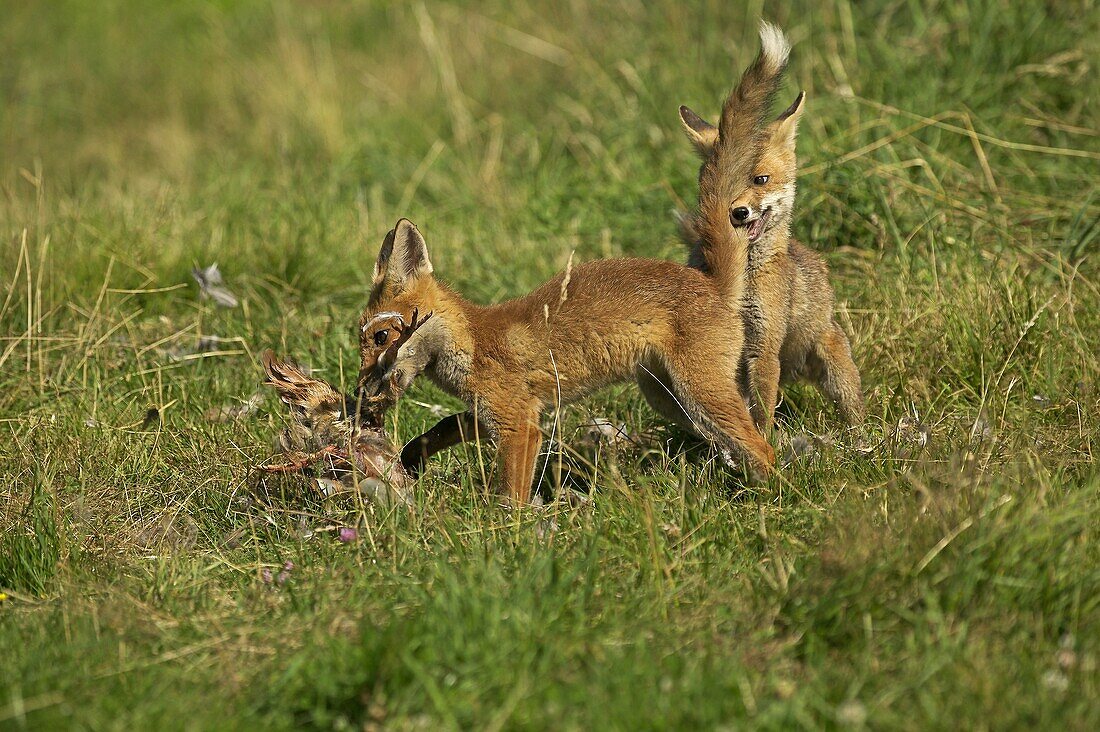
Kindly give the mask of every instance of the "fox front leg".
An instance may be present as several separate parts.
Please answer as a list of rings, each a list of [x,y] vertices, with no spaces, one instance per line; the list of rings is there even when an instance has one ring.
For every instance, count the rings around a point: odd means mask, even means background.
[[[537,429],[525,429],[501,438],[499,449],[503,472],[503,490],[508,499],[515,505],[522,505],[530,502],[535,465],[542,441],[541,435]]]
[[[485,426],[478,424],[471,411],[445,417],[428,431],[406,444],[401,453],[401,462],[407,473],[414,478],[420,474],[427,460],[439,452],[467,441],[487,437],[489,433]]]
[[[748,383],[752,417],[757,429],[766,434],[773,426],[781,370],[780,366],[779,349],[768,348],[763,354],[748,361]]]
[[[498,457],[502,470],[502,487],[505,494],[514,505],[521,505],[529,502],[531,494],[536,462],[542,442],[542,436],[538,424],[539,411],[533,411],[520,419],[501,426],[499,430],[498,443]]]

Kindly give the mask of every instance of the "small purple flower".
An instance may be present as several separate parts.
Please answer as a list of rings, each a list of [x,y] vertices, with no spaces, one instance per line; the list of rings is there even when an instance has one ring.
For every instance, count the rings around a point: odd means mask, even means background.
[[[276,578],[276,583],[281,586],[285,584],[290,578],[290,573],[286,571],[281,571]]]
[[[261,579],[265,584],[271,584],[273,580],[273,576],[271,570],[267,568],[263,568],[260,573]]]
[[[343,543],[349,543],[356,540],[359,535],[355,528],[343,527],[339,529],[338,540]]]
[[[286,561],[283,567],[283,571],[288,572],[294,570],[295,566],[292,561]]]

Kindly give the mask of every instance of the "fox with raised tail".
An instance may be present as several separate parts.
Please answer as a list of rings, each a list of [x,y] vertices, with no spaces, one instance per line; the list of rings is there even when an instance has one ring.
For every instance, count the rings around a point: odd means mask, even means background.
[[[758,428],[765,431],[772,427],[780,383],[803,377],[813,382],[835,403],[843,420],[852,426],[861,423],[866,415],[860,377],[853,359],[849,339],[833,316],[834,294],[823,257],[791,238],[797,167],[795,150],[797,127],[804,108],[805,95],[802,91],[787,109],[763,129],[762,136],[745,135],[725,125],[726,116],[736,111],[728,100],[717,128],[686,107],[680,106],[680,117],[687,135],[703,161],[700,176],[700,199],[717,196],[727,207],[730,223],[746,234],[749,243],[744,300],[738,319],[728,324],[729,333],[744,331],[745,345],[742,354],[741,387]],[[691,249],[689,265],[705,270],[709,267],[706,253],[708,232],[698,217],[682,216],[682,236]],[[747,171],[744,164],[747,159],[755,162]]]

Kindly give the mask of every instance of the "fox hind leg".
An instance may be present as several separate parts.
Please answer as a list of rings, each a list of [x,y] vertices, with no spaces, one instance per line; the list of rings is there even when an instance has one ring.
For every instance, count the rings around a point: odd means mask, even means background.
[[[664,366],[655,362],[640,364],[636,370],[636,377],[641,393],[653,410],[669,421],[686,430],[697,433],[699,429],[685,409],[682,398],[675,393],[670,376]]]
[[[836,405],[841,417],[848,425],[855,426],[862,423],[866,413],[859,372],[853,360],[849,339],[837,323],[833,321],[818,342],[814,344],[806,362],[808,376]]]

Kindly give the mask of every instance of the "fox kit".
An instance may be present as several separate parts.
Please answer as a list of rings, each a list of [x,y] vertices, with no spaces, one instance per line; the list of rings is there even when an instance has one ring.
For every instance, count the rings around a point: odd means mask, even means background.
[[[721,290],[722,279],[679,264],[659,260],[617,259],[584,263],[553,279],[526,296],[494,306],[474,305],[435,279],[424,238],[412,223],[402,218],[386,238],[377,261],[371,297],[361,319],[361,388],[368,396],[392,379],[403,389],[421,372],[472,407],[469,413],[446,419],[424,437],[428,444],[413,442],[407,462],[416,464],[416,449],[435,451],[469,438],[479,429],[497,442],[505,493],[516,502],[528,501],[541,440],[539,417],[547,407],[578,398],[591,390],[645,373],[655,375],[674,397],[684,417],[726,454],[744,454],[758,471],[769,473],[775,453],[757,431],[733,381],[741,355],[741,340],[714,326],[736,317],[736,310]],[[410,319],[414,310],[432,313],[387,367],[374,355],[394,336],[393,321]]]
[[[772,426],[779,382],[808,377],[836,404],[842,418],[851,425],[862,423],[865,413],[859,373],[853,361],[849,340],[833,316],[834,294],[828,280],[828,269],[821,256],[791,238],[790,229],[795,193],[796,159],[795,153],[796,131],[805,98],[803,91],[788,108],[764,129],[763,139],[729,137],[722,123],[715,128],[686,107],[679,107],[683,126],[710,175],[700,174],[700,198],[720,190],[727,204],[730,223],[747,233],[749,244],[745,297],[741,311],[743,326],[739,323],[730,330],[744,330],[745,346],[742,355],[741,385],[757,427],[765,431]],[[707,265],[698,222],[686,216],[682,219],[684,240],[692,247],[688,265],[705,269]],[[749,173],[736,160],[742,156],[756,160]],[[722,118],[730,111],[728,102]]]

